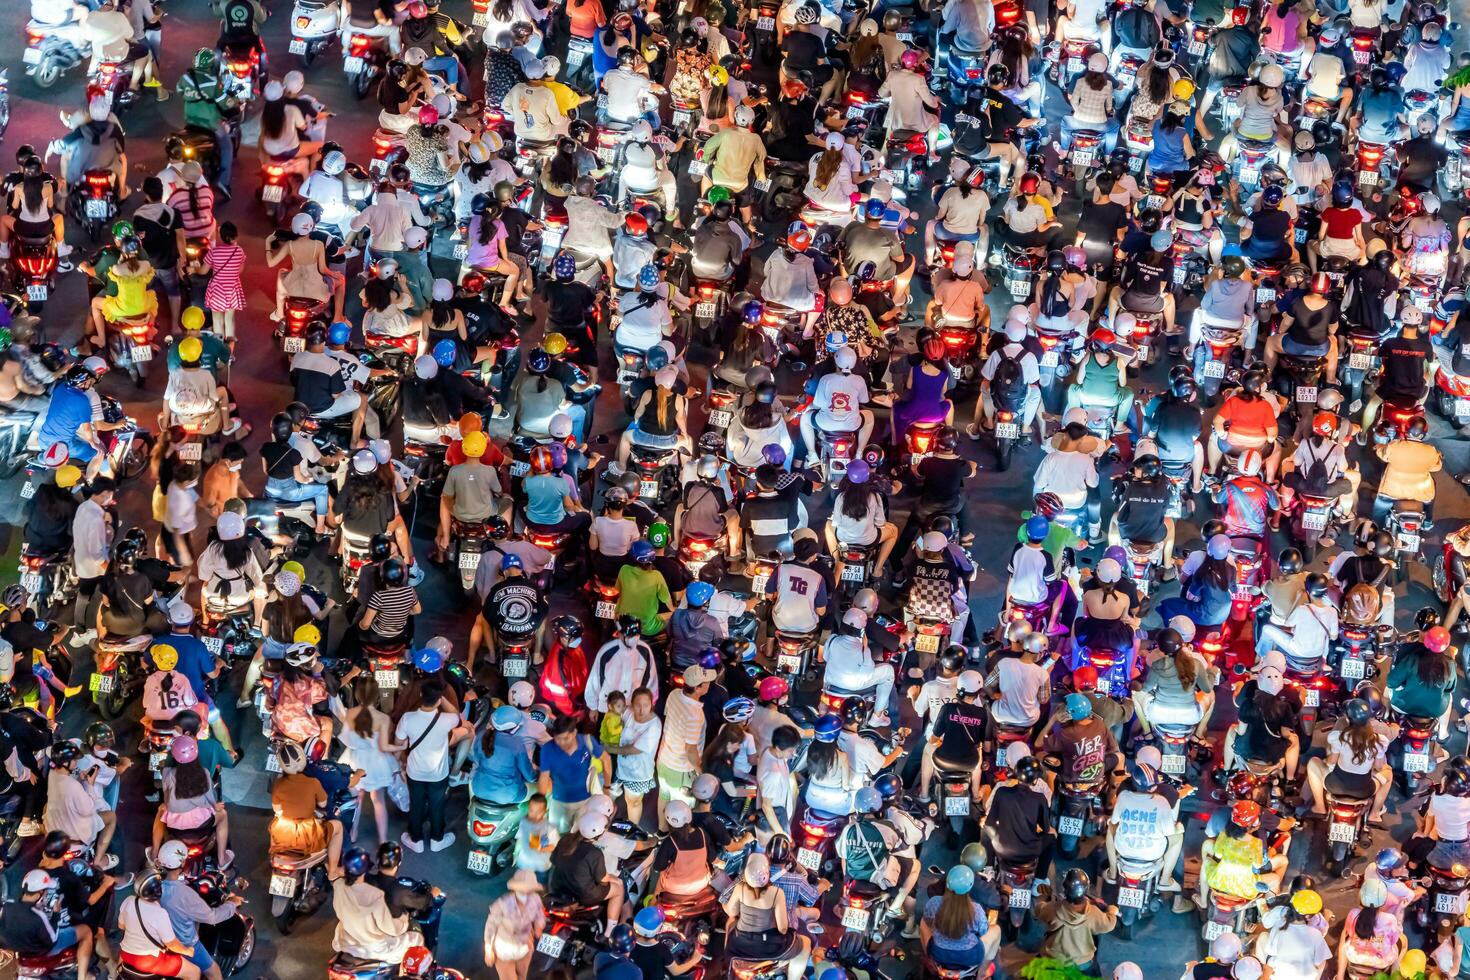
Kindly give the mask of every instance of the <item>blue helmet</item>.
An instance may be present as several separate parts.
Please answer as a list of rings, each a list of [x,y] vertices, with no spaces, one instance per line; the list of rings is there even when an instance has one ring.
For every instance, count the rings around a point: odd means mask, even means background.
[[[664,925],[666,920],[666,916],[663,910],[655,904],[639,910],[635,916],[633,922],[635,932],[639,935],[647,937],[655,936]]]
[[[883,800],[881,793],[875,788],[871,786],[866,786],[858,789],[854,796],[854,806],[858,813],[876,813],[882,808]]]
[[[893,773],[885,772],[875,779],[873,785],[881,795],[885,802],[895,799],[902,794],[903,786],[901,779]]]
[[[1284,192],[1280,186],[1273,185],[1266,188],[1262,193],[1262,201],[1268,206],[1274,207],[1279,206],[1284,198]]]
[[[848,344],[848,336],[846,332],[841,330],[832,330],[826,333],[825,343],[828,353],[834,353]]]
[[[690,584],[686,591],[686,597],[690,606],[702,607],[708,604],[715,594],[715,587],[709,583],[701,581],[697,581]]]
[[[504,704],[496,708],[491,717],[492,727],[497,731],[514,731],[522,722],[523,716],[520,710],[508,704]]]
[[[787,454],[783,446],[778,443],[768,443],[761,450],[764,461],[778,467],[785,465],[787,458]]]
[[[752,323],[759,322],[764,312],[764,305],[760,301],[754,300],[750,300],[743,304],[741,312],[743,321],[747,323]]]
[[[328,343],[335,346],[345,345],[349,341],[351,334],[351,325],[344,321],[337,321],[331,324],[328,333]]]
[[[1173,245],[1173,236],[1168,230],[1160,229],[1152,234],[1150,238],[1150,246],[1153,251],[1160,252],[1166,251]]]
[[[667,350],[661,344],[657,344],[647,350],[645,357],[645,362],[650,371],[656,371],[668,365],[669,361]]]
[[[440,652],[436,649],[427,646],[413,650],[412,659],[413,665],[420,671],[426,673],[435,673],[443,668],[443,658]]]
[[[652,291],[657,288],[660,280],[658,267],[651,263],[647,263],[638,272],[638,288],[643,291]]]
[[[553,273],[556,279],[563,281],[570,281],[575,277],[576,269],[576,262],[573,256],[565,252],[561,252],[556,257],[553,264]]]
[[[1034,515],[1026,521],[1025,532],[1029,541],[1036,542],[1044,541],[1049,534],[1050,520],[1040,515]]]
[[[550,369],[552,362],[551,355],[539,347],[532,350],[527,359],[528,370],[534,374],[544,374]]]
[[[1227,257],[1243,257],[1243,252],[1240,246],[1235,243],[1229,243],[1224,246],[1221,253],[1222,258]]]
[[[640,540],[633,542],[629,549],[629,555],[633,558],[635,562],[643,563],[650,562],[655,555],[655,550],[652,544],[645,540]]]
[[[436,343],[432,352],[433,358],[440,367],[448,368],[453,366],[458,354],[457,347],[452,339],[443,339]]]
[[[356,878],[365,875],[371,870],[372,862],[368,855],[363,849],[354,847],[342,855],[342,866],[344,871],[348,876]]]
[[[840,716],[831,713],[820,716],[813,727],[814,739],[819,742],[830,743],[835,742],[842,729],[842,724]]]
[[[885,203],[879,199],[870,197],[864,207],[864,214],[867,219],[880,219],[885,215],[887,208]]]
[[[1338,181],[1333,184],[1331,191],[1331,200],[1334,207],[1347,208],[1352,202],[1354,193],[1352,185],[1346,181]]]

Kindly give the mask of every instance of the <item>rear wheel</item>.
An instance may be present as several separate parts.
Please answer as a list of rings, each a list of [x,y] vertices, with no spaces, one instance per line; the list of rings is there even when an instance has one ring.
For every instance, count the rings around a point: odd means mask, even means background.
[[[128,702],[124,683],[125,675],[120,671],[114,678],[114,686],[112,690],[98,699],[97,704],[100,713],[104,720],[115,721],[125,713]]]
[[[353,76],[350,88],[356,100],[362,100],[369,94],[376,79],[376,71],[364,65],[364,68]]]
[[[1014,447],[1015,440],[1009,439],[998,439],[996,452],[997,470],[1004,473],[1009,468]]]
[[[38,66],[33,76],[35,83],[43,89],[52,87],[60,77],[61,69],[54,59],[44,58]]]

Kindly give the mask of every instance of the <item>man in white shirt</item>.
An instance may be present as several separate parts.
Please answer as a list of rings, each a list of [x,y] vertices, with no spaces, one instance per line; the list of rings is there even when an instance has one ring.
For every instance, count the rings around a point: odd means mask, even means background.
[[[545,77],[545,69],[539,61],[534,61],[526,70],[527,81],[517,83],[506,96],[502,106],[512,122],[517,140],[547,142],[567,133],[570,122],[558,106],[553,90],[534,83]]]
[[[1006,592],[1007,603],[1034,606],[1045,602],[1050,592],[1049,582],[1055,578],[1056,572],[1052,557],[1043,546],[1050,532],[1050,522],[1044,517],[1033,515],[1026,523],[1026,542],[1016,544],[1008,567],[1009,575]]]
[[[835,687],[851,691],[861,691],[869,687],[875,687],[874,703],[876,710],[870,723],[880,727],[888,723],[887,711],[895,681],[894,667],[889,663],[876,664],[866,642],[867,613],[853,606],[845,612],[839,630],[827,640],[824,652],[824,688]]]
[[[663,86],[655,85],[648,76],[637,71],[631,66],[636,55],[630,52],[619,57],[619,66],[604,75],[600,87],[606,95],[605,117],[612,122],[631,125],[651,111],[656,112],[659,93],[663,90]],[[650,120],[651,125],[657,125],[657,120]]]
[[[977,403],[977,413],[968,431],[972,439],[979,439],[978,424],[983,410],[985,419],[994,420],[996,408],[995,400],[998,395],[1003,401],[1010,401],[1015,397],[1013,393],[1004,389],[1013,385],[1011,367],[1001,371],[1002,360],[1014,362],[1019,368],[1019,379],[1024,388],[1024,395],[1020,398],[1021,432],[1025,432],[1035,421],[1040,403],[1040,381],[1039,364],[1035,356],[1023,346],[1027,333],[1026,325],[1017,319],[1009,318],[1003,328],[1007,344],[993,349],[982,368],[982,397]]]
[[[1109,861],[1107,877],[1110,881],[1115,877],[1120,857],[1134,862],[1152,862],[1165,859],[1160,874],[1160,887],[1172,885],[1168,890],[1177,890],[1173,865],[1169,863],[1166,856],[1175,835],[1176,821],[1173,805],[1155,791],[1158,784],[1158,774],[1150,767],[1136,762],[1130,769],[1131,785],[1119,792],[1110,816],[1105,843]]]
[[[992,717],[998,725],[1034,727],[1041,719],[1043,706],[1050,701],[1050,677],[1053,658],[1038,663],[1040,655],[1046,652],[1048,645],[1046,637],[1038,633],[1028,633],[1021,641],[1021,655],[1017,657],[1004,657],[996,665],[987,681],[989,687],[1000,696],[992,704]]]
[[[821,550],[816,534],[809,528],[800,528],[792,534],[793,561],[782,562],[767,580],[766,594],[772,598],[771,617],[774,630],[810,635],[817,631],[828,604],[826,581],[821,571],[811,565]]]
[[[702,702],[717,674],[712,670],[695,663],[683,671],[684,687],[671,691],[665,704],[662,736],[659,744],[656,765],[659,789],[658,812],[660,829],[666,831],[669,826],[664,813],[670,801],[677,800],[693,806],[692,785],[700,770],[706,735],[706,724]]]
[[[612,248],[611,233],[622,226],[623,220],[619,214],[604,207],[593,198],[597,186],[591,178],[583,176],[577,180],[574,194],[566,200],[567,226],[561,246],[564,250],[597,258],[602,262],[609,281],[614,280],[615,272],[612,262]]]
[[[1331,601],[1326,576],[1314,573],[1308,575],[1304,583],[1307,600],[1292,611],[1284,626],[1269,622],[1260,627],[1256,642],[1257,657],[1261,657],[1272,650],[1278,650],[1285,654],[1293,670],[1315,670],[1321,667],[1328,652],[1329,644],[1338,635],[1339,625],[1338,611]]]
[[[423,853],[426,838],[432,851],[442,851],[454,843],[455,834],[445,830],[445,797],[448,786],[451,746],[474,734],[472,729],[444,700],[444,688],[439,681],[431,679],[421,686],[419,708],[402,716],[395,729],[396,740],[408,746],[405,770],[410,798],[408,830],[401,835],[403,845],[416,853]]]
[[[114,502],[115,488],[112,478],[98,477],[90,485],[88,498],[77,508],[72,527],[72,544],[74,571],[79,581],[75,620],[78,631],[76,636],[84,639],[91,636],[95,626],[95,593],[106,571],[111,550],[113,527],[108,511]]]
[[[762,846],[775,834],[789,834],[795,805],[796,791],[789,764],[800,746],[801,734],[795,727],[783,726],[772,732],[770,746],[761,753],[756,769],[757,799],[759,817],[755,833]]]
[[[866,446],[874,425],[874,413],[862,407],[869,401],[869,391],[865,379],[854,372],[857,362],[856,350],[844,345],[833,354],[833,361],[836,371],[819,378],[811,405],[800,417],[800,429],[810,459],[819,459],[815,430],[818,425],[823,431],[831,433],[847,433],[858,432],[857,445],[850,459],[861,455]]]
[[[370,249],[373,257],[390,256],[405,249],[404,235],[414,224],[409,212],[399,202],[397,193],[389,182],[385,181],[380,183],[372,204],[351,219],[350,226],[352,231],[367,230]]]

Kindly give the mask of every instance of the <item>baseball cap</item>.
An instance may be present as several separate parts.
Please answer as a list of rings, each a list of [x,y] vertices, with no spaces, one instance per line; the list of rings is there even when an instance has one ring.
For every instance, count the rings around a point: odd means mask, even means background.
[[[713,682],[717,676],[715,672],[698,664],[694,664],[686,668],[682,675],[687,688],[696,688],[703,684]]]

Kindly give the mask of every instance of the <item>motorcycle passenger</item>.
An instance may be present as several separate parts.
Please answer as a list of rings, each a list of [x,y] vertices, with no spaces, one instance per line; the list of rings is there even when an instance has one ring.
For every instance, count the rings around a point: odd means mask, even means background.
[[[1075,380],[1068,388],[1063,410],[1098,408],[1113,409],[1113,430],[1121,429],[1130,421],[1134,402],[1134,394],[1128,383],[1127,374],[1130,358],[1114,351],[1119,337],[1111,330],[1099,326],[1088,338],[1088,353],[1077,366]],[[1115,325],[1125,315],[1121,313],[1115,317]]]
[[[1376,353],[1381,365],[1381,374],[1374,395],[1367,400],[1362,421],[1362,433],[1372,432],[1382,404],[1386,401],[1401,408],[1422,404],[1430,388],[1437,362],[1430,341],[1422,335],[1424,312],[1412,304],[1405,304],[1400,313],[1401,333],[1382,341]],[[1365,439],[1360,435],[1359,443]]]
[[[1238,455],[1237,470],[1243,470],[1249,453],[1255,452],[1255,472],[1268,462],[1260,457],[1269,450],[1273,465],[1281,450],[1276,444],[1278,429],[1275,405],[1262,394],[1267,379],[1263,370],[1248,370],[1242,378],[1240,387],[1228,396],[1212,423],[1213,435],[1207,446],[1208,465],[1211,472],[1218,472],[1225,454]]]
[[[741,880],[722,902],[730,921],[727,937],[727,956],[744,959],[784,961],[788,980],[800,980],[810,959],[811,940],[795,931],[790,920],[786,893],[770,881],[770,863],[765,854],[755,853],[746,858]]]
[[[1310,291],[1296,296],[1281,307],[1280,327],[1266,339],[1263,361],[1268,374],[1274,373],[1279,356],[1282,352],[1297,358],[1325,357],[1325,385],[1336,385],[1340,346],[1336,334],[1340,313],[1339,304],[1330,296],[1331,282],[1326,273],[1318,273],[1312,277]]]
[[[1104,153],[1111,154],[1116,143],[1118,120],[1114,117],[1115,91],[1109,72],[1109,56],[1096,51],[1087,60],[1086,69],[1077,79],[1067,97],[1071,112],[1061,120],[1061,146],[1063,150],[1070,150],[1073,132],[1087,130],[1101,133]]]
[[[707,195],[713,186],[723,187],[730,191],[740,208],[741,219],[747,229],[752,228],[754,190],[752,181],[763,182],[769,178],[765,169],[766,149],[761,137],[751,130],[756,120],[754,111],[747,105],[740,105],[733,110],[733,126],[719,129],[705,144],[703,158],[708,168],[700,186],[700,195]]]
[[[1438,718],[1441,737],[1448,732],[1448,721],[1453,708],[1454,668],[1454,650],[1448,630],[1436,625],[1424,633],[1422,639],[1402,645],[1396,654],[1385,684],[1395,708],[1406,716]]]

